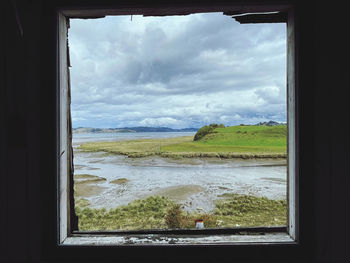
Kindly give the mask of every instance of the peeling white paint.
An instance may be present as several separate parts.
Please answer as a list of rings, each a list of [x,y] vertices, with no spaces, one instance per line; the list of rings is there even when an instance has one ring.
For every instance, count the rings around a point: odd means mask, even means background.
[[[132,245],[211,245],[226,244],[224,245],[233,244],[269,244],[294,243],[294,240],[286,233],[270,233],[262,235],[208,235],[204,236],[174,235],[151,235],[153,234],[142,235],[109,236],[93,235],[78,235],[66,238],[64,242],[60,245],[76,245],[107,246],[113,245],[117,246]]]

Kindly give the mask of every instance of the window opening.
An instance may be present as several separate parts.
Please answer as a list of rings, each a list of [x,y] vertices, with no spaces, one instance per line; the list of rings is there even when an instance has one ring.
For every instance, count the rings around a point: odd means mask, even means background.
[[[95,20],[71,20],[69,33],[72,61],[72,95],[73,141],[75,164],[75,190],[76,210],[79,217],[79,230],[121,230],[217,228],[286,226],[286,149],[287,137],[286,114],[286,47],[285,24],[273,24],[241,25],[222,13],[205,13],[192,15],[166,17],[118,16]]]
[[[108,26],[102,26],[102,19],[93,21],[101,26],[83,25],[90,20],[69,20],[73,27],[69,29],[70,50],[66,49],[68,83],[67,104],[68,128],[60,129],[73,131],[71,152],[67,150],[68,164],[73,165],[72,155],[74,150],[74,166],[67,170],[75,175],[69,177],[70,190],[67,234],[72,233],[133,234],[170,234],[174,233],[197,234],[204,229],[206,234],[284,232],[291,229],[289,217],[291,212],[287,202],[290,192],[288,177],[288,163],[294,137],[286,136],[291,131],[287,115],[294,111],[294,105],[287,105],[287,93],[292,94],[286,87],[286,26],[282,24],[239,25],[230,17],[215,13],[204,13],[184,16],[152,17],[134,15],[109,17],[104,18],[106,25],[113,23],[113,19],[120,20],[113,25],[115,34],[108,33]],[[242,14],[238,12],[225,12],[241,23],[285,22],[287,14],[272,12],[264,19],[260,14]],[[72,103],[70,111],[70,88],[72,88]],[[68,67],[72,61],[71,80]],[[229,30],[229,22],[236,31]],[[126,25],[139,22],[139,26]],[[227,21],[219,23],[223,16]],[[74,218],[75,211],[80,221]],[[74,27],[79,28],[75,36]]]

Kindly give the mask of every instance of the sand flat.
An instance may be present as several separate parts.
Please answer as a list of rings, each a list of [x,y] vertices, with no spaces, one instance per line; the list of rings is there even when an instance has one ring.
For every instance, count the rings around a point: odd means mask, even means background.
[[[177,186],[171,186],[159,189],[153,194],[167,197],[176,202],[178,202],[182,201],[186,199],[190,196],[197,193],[201,192],[205,190],[206,189],[199,185],[179,185]]]

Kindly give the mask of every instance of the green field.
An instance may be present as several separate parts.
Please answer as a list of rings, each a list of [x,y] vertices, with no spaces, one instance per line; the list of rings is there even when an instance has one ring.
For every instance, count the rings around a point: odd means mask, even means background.
[[[286,126],[231,126],[233,127],[220,128],[216,128],[213,133],[207,134],[200,141],[186,142],[169,145],[162,147],[162,151],[179,152],[188,152],[192,151],[197,152],[226,152],[259,153],[286,153]]]
[[[285,125],[273,126],[240,125],[222,128],[217,128],[197,141],[194,141],[192,136],[161,139],[149,139],[111,142],[95,142],[82,144],[79,148],[85,151],[101,151],[110,153],[126,155],[129,157],[142,157],[154,155],[158,155],[164,157],[172,157],[176,158],[189,157],[209,157],[232,158],[286,158],[286,139],[287,131]]]

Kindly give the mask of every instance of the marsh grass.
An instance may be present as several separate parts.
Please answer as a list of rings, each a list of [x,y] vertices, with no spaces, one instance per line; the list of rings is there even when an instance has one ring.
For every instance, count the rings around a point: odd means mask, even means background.
[[[97,195],[101,193],[105,188],[98,185],[98,183],[101,183],[106,181],[106,179],[98,176],[87,174],[75,174],[73,175],[74,181],[74,193],[77,198],[83,197],[87,197]]]
[[[282,225],[286,225],[287,211],[287,204],[286,200],[273,200],[263,197],[259,197],[248,195],[241,195],[228,193],[221,195],[225,199],[217,201],[213,214],[222,220],[223,225],[227,227],[244,226],[263,226]]]
[[[178,204],[166,197],[160,196],[152,196],[145,199],[133,201],[127,205],[108,210],[104,209],[92,209],[87,206],[87,202],[83,200],[76,202],[76,213],[79,219],[79,229],[87,231],[92,230],[128,230],[151,229],[186,229],[195,228],[195,219],[203,219],[205,228],[224,227],[267,226],[282,225],[286,225],[286,214],[287,208],[285,200],[272,200],[262,197],[233,194],[224,194],[221,200],[217,201],[214,211],[210,214],[206,214],[195,212],[187,212]]]
[[[87,174],[74,174],[74,179],[92,179],[101,178],[101,177],[93,175]]]
[[[98,176],[87,174],[74,174],[73,176],[75,184],[87,184],[98,183],[106,181],[106,179]]]
[[[87,174],[74,174],[73,177],[75,181],[75,184],[84,184],[97,183],[106,181],[106,179],[98,176]]]
[[[110,183],[115,184],[126,184],[128,181],[128,179],[124,178],[120,178],[110,181]]]
[[[106,179],[104,178],[95,178],[93,179],[81,180],[77,180],[76,179],[75,184],[85,184],[98,183],[106,181]]]
[[[130,157],[144,157],[148,156],[157,155],[161,153],[161,148],[167,145],[181,143],[185,142],[189,142],[193,140],[193,136],[184,136],[180,137],[161,139],[150,139],[132,140],[124,141],[102,142],[95,142],[85,143],[79,146],[79,149],[86,151],[97,152],[101,151],[102,152],[112,153],[117,154],[126,155]]]
[[[77,199],[76,198],[75,203],[76,207],[84,208],[89,206],[90,204],[90,203],[87,199],[81,198]]]
[[[186,158],[241,158],[245,159],[254,158],[286,158],[286,125],[274,126],[253,126],[235,126],[223,128],[216,128],[213,133],[205,134],[200,140],[194,141],[192,136],[179,137],[162,139],[149,139],[122,141],[104,142],[93,142],[82,144],[79,148],[84,151],[99,152],[104,152],[123,155],[133,158],[145,157],[155,155],[177,159]]]
[[[151,196],[146,199],[133,201],[127,205],[118,207],[107,211],[105,208],[101,209],[82,208],[76,205],[76,213],[79,219],[79,230],[128,230],[147,229],[166,228],[164,217],[168,210],[174,203],[169,199],[164,197],[156,196],[155,197]]]

